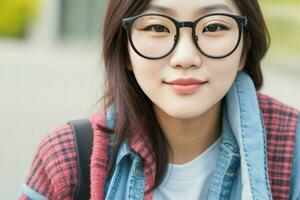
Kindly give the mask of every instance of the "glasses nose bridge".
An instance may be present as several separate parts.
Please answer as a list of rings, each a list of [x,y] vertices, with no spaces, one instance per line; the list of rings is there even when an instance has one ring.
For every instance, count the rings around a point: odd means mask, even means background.
[[[177,33],[175,39],[176,42],[179,38],[178,36],[180,35],[180,28],[184,28],[187,27],[192,29],[193,32],[195,22],[189,21],[184,21],[182,22],[178,22],[176,23],[177,29]],[[194,37],[193,34],[192,32],[192,37]]]
[[[194,22],[188,21],[182,21],[184,22],[179,22],[177,23],[178,29],[185,27],[188,27],[193,28],[194,24]]]
[[[192,29],[192,32],[194,31],[193,28],[194,30],[194,26],[195,22],[189,21],[185,21],[181,22],[177,22],[176,24],[177,28],[177,33],[174,39],[175,43],[176,43],[175,45],[177,46],[177,43],[179,39],[180,32],[180,28],[184,28],[187,27]],[[192,34],[193,43],[194,42],[196,46],[195,39],[196,41],[198,40],[197,36],[193,35],[195,34],[193,32]]]
[[[178,22],[176,23],[177,29],[177,33],[174,39],[175,44],[173,50],[171,51],[173,51],[178,48],[178,46],[179,40],[181,36],[180,32],[180,28],[186,28],[184,27],[191,28],[191,39],[190,36],[189,37],[191,41],[191,43],[188,43],[188,46],[192,44],[196,46],[195,48],[197,49],[197,44],[196,42],[198,39],[196,35],[195,36],[193,32],[194,30],[195,22],[189,21],[181,21],[183,22]],[[186,46],[187,44],[186,42],[185,42],[184,43]],[[189,46],[188,50],[189,49],[191,50],[190,46]],[[198,53],[198,50],[197,51]]]

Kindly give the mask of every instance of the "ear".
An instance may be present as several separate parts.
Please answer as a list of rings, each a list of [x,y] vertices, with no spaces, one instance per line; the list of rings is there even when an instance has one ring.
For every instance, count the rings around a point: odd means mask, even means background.
[[[129,51],[133,51],[131,48],[130,44],[128,41],[127,48],[127,53],[128,57],[126,67],[129,71],[133,72],[133,68],[131,62],[131,52]]]
[[[246,63],[246,59],[247,55],[242,55],[240,60],[240,64],[238,70],[241,71],[242,71]]]
[[[131,63],[129,62],[126,67],[128,70],[132,72],[133,70]]]

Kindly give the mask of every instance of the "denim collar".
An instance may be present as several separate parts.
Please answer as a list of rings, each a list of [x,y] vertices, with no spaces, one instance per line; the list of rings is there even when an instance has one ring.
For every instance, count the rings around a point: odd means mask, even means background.
[[[115,126],[115,119],[116,109],[114,104],[112,104],[108,109],[108,110],[106,113],[106,126],[109,128],[114,128]],[[116,164],[117,166],[122,159],[122,158],[130,154],[132,151],[127,141],[125,141],[121,143],[120,148],[117,155],[116,162]],[[110,134],[109,137],[109,141],[110,147],[112,147],[114,134]],[[112,150],[112,148],[109,149],[109,153],[111,156]]]
[[[223,132],[222,134],[223,138],[222,143],[226,142],[232,146],[232,150],[239,153],[240,157],[241,181],[243,185],[242,197],[250,197],[260,199],[269,199],[270,194],[270,190],[267,175],[267,162],[265,132],[263,122],[261,115],[256,93],[256,90],[252,81],[249,75],[242,71],[239,71],[231,88],[226,95],[223,104]]]

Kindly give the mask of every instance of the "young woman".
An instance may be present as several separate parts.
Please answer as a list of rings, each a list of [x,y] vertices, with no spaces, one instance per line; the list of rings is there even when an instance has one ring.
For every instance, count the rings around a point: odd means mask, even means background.
[[[299,161],[300,135],[299,111],[289,107],[272,98],[257,92],[261,88],[263,81],[260,63],[268,48],[269,40],[264,20],[257,0],[175,0],[140,0],[109,0],[104,29],[104,58],[106,70],[107,86],[104,109],[90,118],[94,136],[90,164],[91,200],[108,199],[129,200],[148,199],[160,200],[165,199],[232,199],[300,199],[300,165]],[[27,180],[22,190],[22,199],[74,199],[78,182],[77,158],[73,132],[70,125],[66,125],[53,131],[42,140]]]

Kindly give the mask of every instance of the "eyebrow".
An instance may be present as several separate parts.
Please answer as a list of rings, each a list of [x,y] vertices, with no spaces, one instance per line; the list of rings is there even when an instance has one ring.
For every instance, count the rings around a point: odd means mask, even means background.
[[[200,13],[198,14],[203,15],[219,10],[222,10],[233,13],[233,12],[227,5],[223,4],[211,4],[213,5],[209,5],[196,10],[196,13]],[[176,13],[176,11],[170,8],[158,5],[152,4],[150,3],[148,7],[147,6],[147,11],[155,11],[165,13],[172,14]]]

